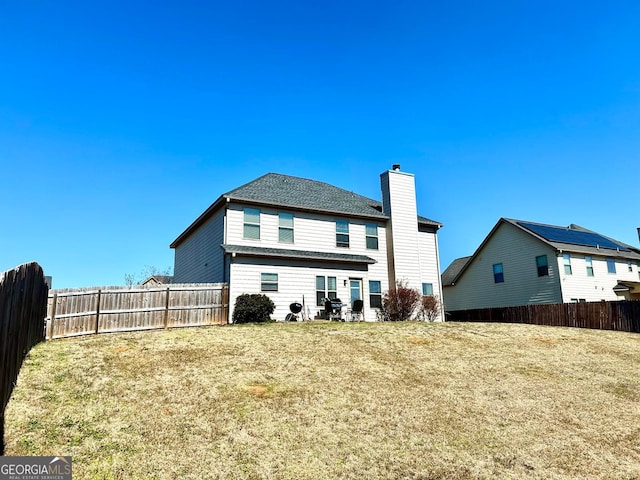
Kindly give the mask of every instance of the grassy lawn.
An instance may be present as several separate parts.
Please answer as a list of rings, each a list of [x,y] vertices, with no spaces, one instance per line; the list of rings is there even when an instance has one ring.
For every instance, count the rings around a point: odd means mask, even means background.
[[[344,479],[607,479],[640,480],[640,335],[527,325],[390,323],[365,324],[311,323],[214,327],[95,336],[49,342],[36,347],[27,359],[7,411],[7,455],[73,455],[74,478],[127,479],[133,478]]]

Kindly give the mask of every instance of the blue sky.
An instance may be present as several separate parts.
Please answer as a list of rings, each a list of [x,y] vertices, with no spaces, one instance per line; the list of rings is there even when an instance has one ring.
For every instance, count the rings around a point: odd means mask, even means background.
[[[365,1],[104,2],[3,0],[0,9],[0,271],[31,260],[40,262],[56,288],[124,284],[124,274],[137,274],[148,265],[163,269],[174,264],[170,243],[221,194],[271,171],[321,180],[379,200],[379,174],[396,163],[416,176],[419,214],[445,223],[439,237],[442,270],[456,257],[471,254],[501,216],[561,225],[576,223],[622,241],[638,246],[638,180],[640,176],[640,1],[495,2]]]

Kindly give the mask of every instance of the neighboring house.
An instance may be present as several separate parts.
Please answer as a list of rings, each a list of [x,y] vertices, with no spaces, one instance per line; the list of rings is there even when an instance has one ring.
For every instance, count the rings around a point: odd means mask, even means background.
[[[230,320],[236,297],[244,293],[262,293],[270,297],[276,306],[273,318],[283,320],[289,312],[289,305],[294,302],[304,303],[306,319],[319,317],[324,309],[323,298],[339,298],[349,309],[358,298],[364,301],[364,320],[374,320],[384,291],[402,280],[426,294],[442,295],[438,254],[437,232],[442,224],[417,215],[414,175],[400,171],[400,165],[394,165],[394,169],[381,174],[382,203],[322,182],[274,173],[270,173],[222,195],[169,246],[175,250],[174,283],[229,282]]]
[[[640,299],[640,249],[623,243],[573,224],[565,227],[501,218],[473,255],[455,260],[445,271],[442,276],[445,307],[447,311],[492,307],[501,307],[533,304],[632,299]]]
[[[173,283],[173,276],[163,275],[153,275],[144,280],[141,284],[142,285],[156,286],[159,285],[169,284]]]

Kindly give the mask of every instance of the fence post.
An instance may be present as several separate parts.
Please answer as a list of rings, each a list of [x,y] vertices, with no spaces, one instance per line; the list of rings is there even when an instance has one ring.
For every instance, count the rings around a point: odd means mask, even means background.
[[[52,308],[51,310],[50,331],[49,340],[53,340],[54,332],[54,322],[56,313],[57,305],[57,293],[54,293],[53,298]]]
[[[165,304],[164,323],[164,328],[168,330],[169,313],[170,293],[170,287],[167,287],[166,292]]]
[[[96,315],[95,334],[99,334],[99,324],[100,306],[101,294],[101,290],[99,289],[97,294]]]
[[[224,284],[222,291],[222,314],[221,325],[225,325],[229,323],[228,314],[229,316],[229,284]]]

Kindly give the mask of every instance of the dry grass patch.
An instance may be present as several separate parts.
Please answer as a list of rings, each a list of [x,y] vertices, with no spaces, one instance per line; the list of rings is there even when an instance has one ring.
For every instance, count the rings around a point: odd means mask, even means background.
[[[336,479],[386,478],[455,479],[525,478],[530,479],[613,479],[640,480],[640,335],[522,325],[393,323],[373,324],[306,323],[235,326],[96,336],[50,342],[35,347],[27,360],[7,412],[7,455],[72,455],[74,460],[74,478],[145,479],[149,478]]]

